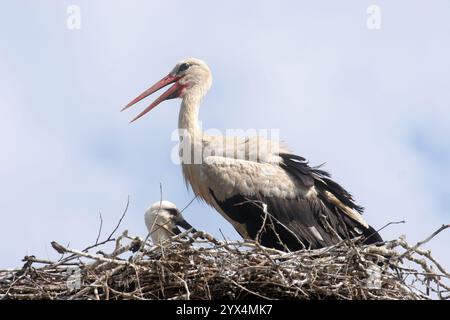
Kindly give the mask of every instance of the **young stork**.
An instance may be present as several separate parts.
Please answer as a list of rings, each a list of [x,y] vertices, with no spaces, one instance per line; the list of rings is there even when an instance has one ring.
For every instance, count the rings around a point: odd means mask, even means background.
[[[178,123],[180,138],[182,169],[185,180],[191,187],[194,193],[222,214],[235,228],[243,238],[259,241],[262,245],[283,250],[315,249],[334,244],[342,239],[361,236],[366,244],[381,242],[381,237],[362,217],[363,208],[357,205],[350,194],[331,178],[328,173],[316,167],[311,167],[304,158],[294,154],[285,147],[260,137],[247,138],[214,136],[203,134],[199,126],[198,115],[201,101],[211,86],[212,78],[210,70],[206,63],[198,59],[188,58],[176,64],[169,74],[129,103],[124,110],[156,91],[171,84],[173,85],[130,122],[135,121],[165,100],[176,98],[182,99]],[[192,162],[191,152],[195,157]]]
[[[172,238],[173,236],[181,233],[181,230],[177,227],[179,226],[186,230],[192,229],[193,232],[197,231],[184,219],[181,213],[173,203],[164,200],[153,203],[145,212],[145,223],[152,240],[156,244]]]

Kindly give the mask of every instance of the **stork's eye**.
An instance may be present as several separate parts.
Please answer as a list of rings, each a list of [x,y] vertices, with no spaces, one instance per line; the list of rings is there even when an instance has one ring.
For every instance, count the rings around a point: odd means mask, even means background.
[[[188,63],[182,63],[179,67],[178,72],[182,72],[188,69],[190,66]]]
[[[176,216],[177,216],[179,212],[178,209],[174,208],[168,208],[170,209],[166,209],[171,215]]]

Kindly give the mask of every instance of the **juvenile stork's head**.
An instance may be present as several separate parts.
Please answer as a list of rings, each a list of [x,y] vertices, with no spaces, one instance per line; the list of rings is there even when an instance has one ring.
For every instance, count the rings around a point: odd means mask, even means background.
[[[153,242],[155,244],[171,238],[175,235],[180,234],[181,231],[178,226],[186,230],[192,229],[193,232],[197,231],[183,218],[181,213],[174,204],[168,201],[158,201],[150,206],[145,213],[145,222]]]
[[[188,97],[201,99],[209,89],[212,83],[212,77],[210,69],[204,61],[194,58],[187,58],[177,63],[170,73],[141,94],[124,107],[122,111],[128,108],[153,93],[170,84],[174,84],[130,122],[133,122],[141,117],[151,110],[163,101],[176,98],[186,98]]]

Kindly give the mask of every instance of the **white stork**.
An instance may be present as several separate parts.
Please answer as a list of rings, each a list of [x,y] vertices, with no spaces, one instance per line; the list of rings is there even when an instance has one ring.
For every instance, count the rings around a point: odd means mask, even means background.
[[[362,218],[363,208],[357,205],[350,194],[337,183],[331,179],[328,173],[316,167],[311,167],[304,158],[294,154],[285,147],[269,140],[258,137],[247,138],[204,135],[200,128],[198,120],[199,107],[212,82],[211,71],[204,61],[193,58],[189,58],[177,63],[169,74],[129,103],[124,110],[156,91],[170,84],[174,84],[130,122],[135,121],[166,99],[182,98],[178,124],[183,145],[187,142],[198,158],[197,161],[185,161],[185,154],[182,158],[182,169],[185,180],[191,187],[194,193],[214,208],[231,223],[243,238],[259,241],[262,245],[283,250],[315,249],[334,244],[343,239],[361,236],[365,244],[382,242],[381,236]]]
[[[151,205],[145,212],[145,223],[154,244],[159,243],[169,239],[176,235],[181,233],[181,230],[177,227],[179,226],[186,230],[196,231],[184,218],[181,213],[173,203],[163,200],[164,201],[159,201]]]

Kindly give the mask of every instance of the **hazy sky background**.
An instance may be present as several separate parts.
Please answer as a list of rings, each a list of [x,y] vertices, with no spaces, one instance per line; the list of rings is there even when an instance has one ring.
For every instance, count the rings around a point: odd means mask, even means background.
[[[405,234],[410,241],[420,241],[444,223],[450,223],[450,58],[450,1],[433,1],[433,6],[425,1],[213,1],[25,1],[3,1],[0,13],[0,224],[0,268],[20,266],[23,255],[34,254],[42,258],[58,256],[48,244],[53,240],[81,248],[96,241],[100,211],[103,216],[105,233],[111,230],[120,216],[129,194],[132,201],[121,229],[142,237],[146,235],[143,214],[148,205],[159,200],[159,184],[163,185],[163,197],[182,207],[193,197],[184,185],[180,168],[171,162],[171,152],[175,145],[170,136],[177,124],[179,100],[165,102],[132,126],[128,123],[151,99],[124,113],[118,112],[127,102],[170,71],[178,60],[191,56],[206,60],[213,72],[213,87],[204,101],[200,115],[204,128],[280,129],[280,136],[294,151],[316,164],[326,162],[326,169],[353,194],[359,203],[366,207],[365,217],[376,229],[391,221],[406,220],[406,224],[391,226],[381,233],[386,240]],[[194,202],[184,214],[192,225],[220,237],[219,227],[228,238],[238,238],[237,234],[214,210],[199,202]],[[450,231],[440,235],[428,246],[446,266],[450,267]],[[66,27],[67,5],[76,4],[81,8],[81,30],[70,30]],[[375,3],[381,8],[381,30],[368,30],[366,7]]]

